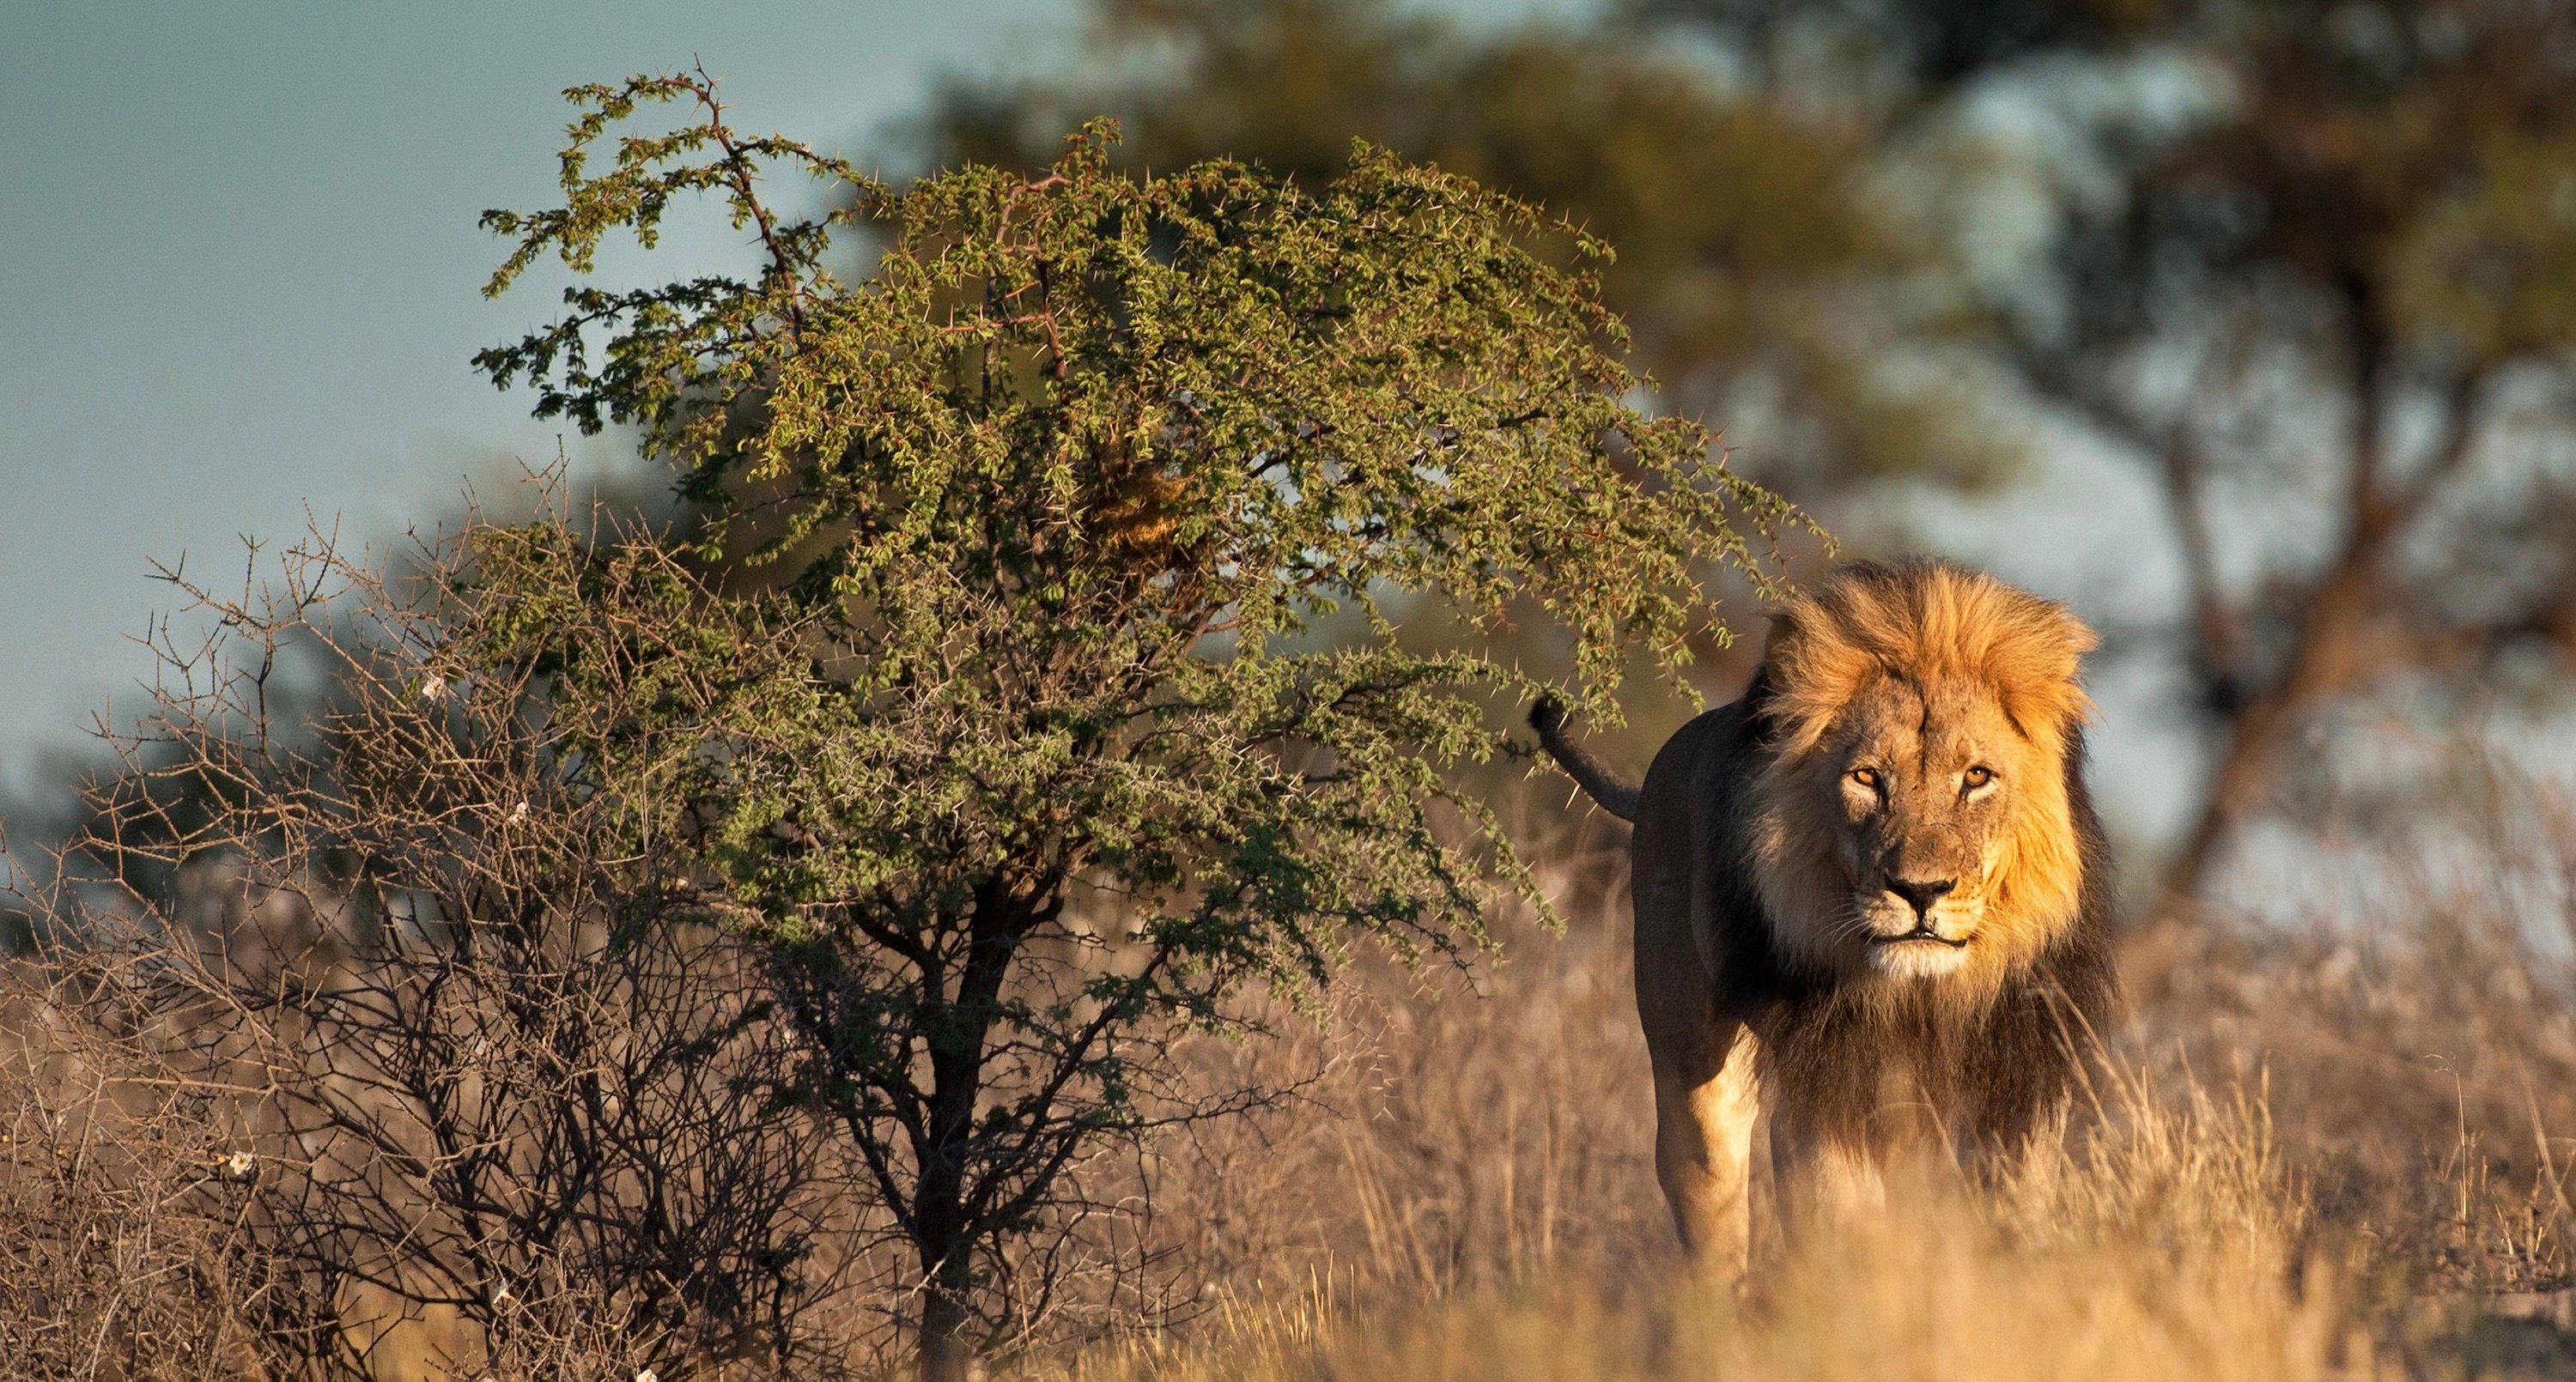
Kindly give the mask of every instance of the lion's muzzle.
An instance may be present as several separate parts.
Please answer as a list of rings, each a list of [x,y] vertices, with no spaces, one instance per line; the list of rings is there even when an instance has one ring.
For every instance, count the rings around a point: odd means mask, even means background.
[[[1922,977],[1942,975],[1963,964],[1981,914],[1975,898],[1958,896],[1956,878],[1913,879],[1886,877],[1877,896],[1865,907],[1867,949],[1871,967],[1885,973]]]

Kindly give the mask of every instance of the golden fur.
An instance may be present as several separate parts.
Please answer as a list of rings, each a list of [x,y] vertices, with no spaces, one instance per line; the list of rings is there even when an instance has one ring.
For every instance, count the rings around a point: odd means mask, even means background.
[[[1962,976],[1971,991],[1989,990],[2011,966],[2025,962],[2076,917],[2084,871],[2062,766],[2091,704],[2077,679],[2081,656],[2096,646],[2094,635],[2061,606],[1978,573],[1944,565],[1851,568],[1792,602],[1775,619],[1764,663],[1774,686],[1762,714],[1775,730],[1752,804],[1752,860],[1765,915],[1779,944],[1822,968],[1853,968],[1838,920],[1872,878],[1853,876],[1851,820],[1827,785],[1841,776],[1856,750],[1930,737],[1964,740],[2009,785],[1971,893],[1953,898],[1978,904],[1977,944]],[[1962,804],[1957,794],[1926,794],[1933,813]],[[2000,727],[1976,723],[2000,714]]]
[[[1757,1112],[1770,1112],[1775,1175],[1790,1219],[1875,1199],[1878,1166],[1905,1131],[1888,1107],[1911,1103],[1967,1144],[2009,1145],[2063,1100],[2076,1062],[2066,1031],[2106,1005],[2111,987],[2106,848],[2082,781],[2082,726],[2091,709],[2077,675],[2094,636],[2062,606],[1953,564],[1855,563],[1778,612],[1759,673],[1742,700],[1692,721],[1660,751],[1641,789],[1631,789],[1562,736],[1562,709],[1545,701],[1532,715],[1550,752],[1603,803],[1631,818],[1639,1007],[1656,1073],[1659,1171],[1684,1240],[1696,1251],[1740,1269],[1746,1248],[1749,1135]]]

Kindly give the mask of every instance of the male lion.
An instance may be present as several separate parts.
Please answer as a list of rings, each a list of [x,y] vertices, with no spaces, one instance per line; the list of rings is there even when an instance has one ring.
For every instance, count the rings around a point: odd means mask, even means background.
[[[2077,670],[2096,637],[2062,606],[1946,562],[1853,563],[1780,611],[1746,695],[1687,724],[1658,752],[1640,790],[1563,736],[1564,707],[1544,697],[1530,715],[1547,751],[1605,809],[1634,822],[1632,887],[1637,998],[1656,1084],[1658,1174],[1686,1248],[1715,1267],[1741,1273],[1748,1247],[1748,1156],[1757,1111],[1769,1112],[1774,1179],[1786,1227],[1880,1201],[1884,1158],[1927,1121],[1967,1148],[2009,1150],[2063,1104],[2079,1066],[2075,1039],[2105,1008],[2113,988],[2108,847],[2082,778],[2087,701]]]

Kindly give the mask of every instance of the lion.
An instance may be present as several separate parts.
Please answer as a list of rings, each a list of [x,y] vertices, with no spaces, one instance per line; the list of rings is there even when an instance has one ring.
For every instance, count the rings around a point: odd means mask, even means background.
[[[2096,637],[2062,605],[1945,561],[1851,563],[1778,611],[1759,667],[1742,699],[1690,721],[1658,751],[1641,787],[1630,785],[1565,736],[1563,704],[1543,696],[1530,713],[1544,748],[1601,807],[1631,822],[1636,1000],[1651,1058],[1657,1115],[1656,1169],[1681,1240],[1692,1257],[1740,1276],[1748,1259],[1751,1134],[1767,1112],[1775,1198],[1784,1230],[1881,1205],[1887,1158],[1935,1129],[1962,1151],[2009,1154],[2064,1106],[2083,1067],[2078,1036],[2095,1025],[2114,994],[2109,847],[2082,777],[2089,703],[2078,672]]]

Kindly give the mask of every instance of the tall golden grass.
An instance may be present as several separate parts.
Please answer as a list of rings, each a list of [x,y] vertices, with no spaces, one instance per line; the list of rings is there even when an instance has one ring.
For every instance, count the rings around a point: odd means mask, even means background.
[[[1740,1294],[1694,1278],[1673,1248],[1651,1171],[1645,1056],[1631,1015],[1617,841],[1601,832],[1548,851],[1570,924],[1561,936],[1507,918],[1497,961],[1465,982],[1374,966],[1353,974],[1335,1028],[1302,1047],[1239,1054],[1319,1071],[1307,1109],[1215,1135],[1166,1160],[1154,1231],[1205,1277],[1196,1321],[1011,1365],[1030,1379],[1625,1378],[2224,1379],[2576,1374],[2576,1211],[2568,1203],[2576,1130],[2576,961],[2566,886],[2576,852],[2484,860],[2469,886],[2438,887],[2399,868],[2376,906],[2269,923],[2215,914],[2132,941],[2132,996],[2079,1108],[2019,1166],[1975,1178],[1936,1164],[1900,1173],[1885,1217],[1788,1246],[1770,1236],[1753,1286]]]
[[[1032,1379],[1759,1378],[2148,1379],[2566,1376],[2576,1372],[2576,864],[2576,830],[2441,870],[2388,870],[2374,901],[2271,922],[2215,914],[2132,941],[2129,996],[2084,1099],[2023,1164],[1974,1176],[1937,1163],[1901,1169],[1885,1217],[1790,1245],[1766,1236],[1755,1286],[1741,1294],[1695,1279],[1675,1251],[1651,1168],[1646,1062],[1631,1007],[1620,833],[1585,825],[1541,847],[1566,930],[1499,917],[1497,950],[1467,970],[1423,973],[1371,959],[1344,976],[1321,1029],[1284,1016],[1282,1041],[1199,1049],[1210,1080],[1249,1077],[1298,1089],[1281,1109],[1156,1144],[1144,1164],[1106,1167],[1101,1195],[1139,1211],[1102,1228],[1102,1290],[1067,1302],[991,1363],[992,1374]],[[18,1056],[0,1081],[0,1377],[260,1375],[245,1338],[299,1315],[200,1222],[155,1209],[188,1184],[227,1204],[221,1147],[165,1099],[108,1119],[93,1076],[28,1058],[35,1031],[18,1009]],[[839,1374],[899,1369],[881,1301],[853,1299]],[[376,1354],[377,1376],[441,1376],[472,1351],[406,1348]],[[509,1375],[592,1376],[604,1350]],[[695,1376],[762,1376],[756,1365],[710,1357]]]

